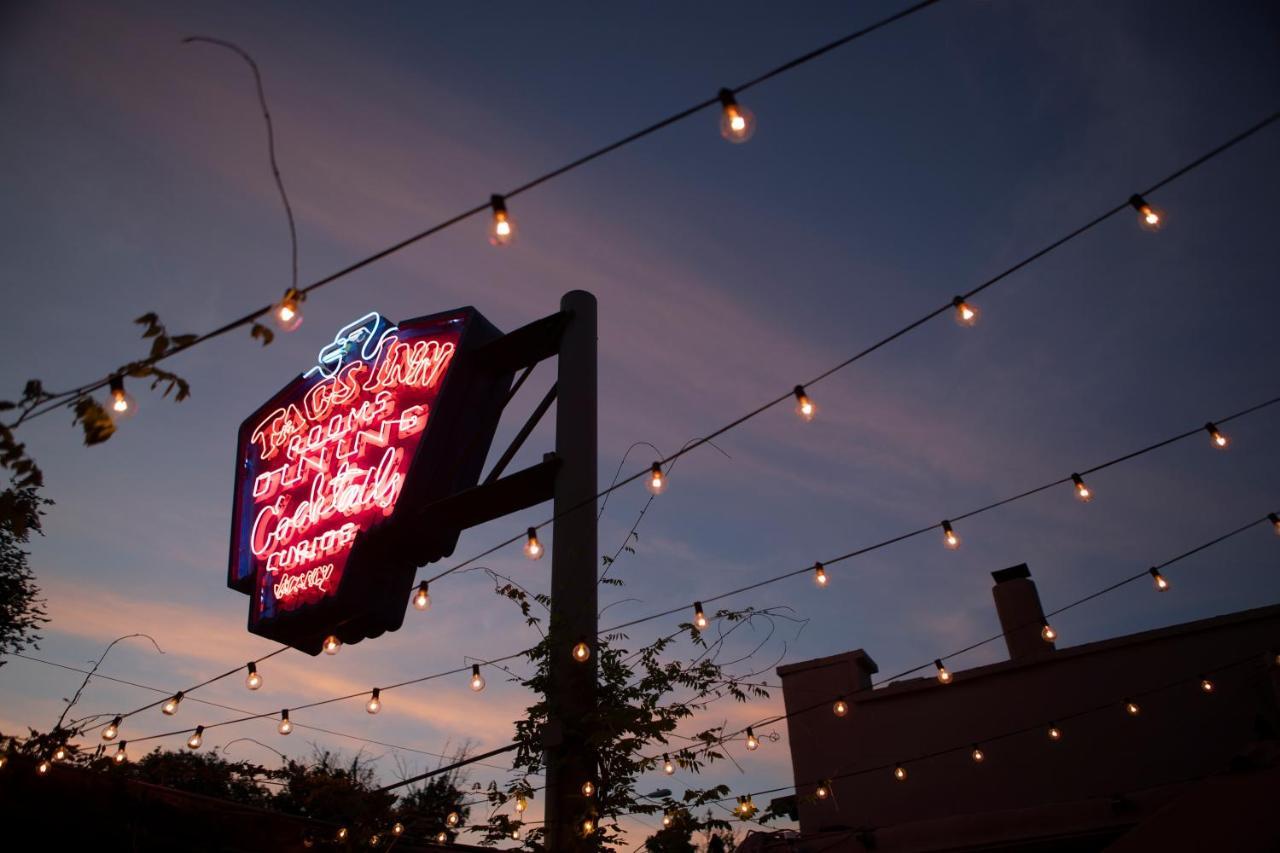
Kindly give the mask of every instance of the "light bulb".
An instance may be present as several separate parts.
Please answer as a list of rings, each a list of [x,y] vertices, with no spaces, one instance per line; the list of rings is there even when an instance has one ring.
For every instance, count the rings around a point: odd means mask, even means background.
[[[277,328],[286,333],[296,330],[302,324],[302,316],[301,303],[305,297],[301,292],[291,287],[285,293],[281,300],[272,308],[272,318]]]
[[[655,461],[652,465],[648,476],[646,480],[646,487],[650,493],[656,496],[662,493],[665,489],[666,481],[660,463]]]
[[[942,522],[943,538],[945,547],[952,550],[956,550],[960,547],[961,541],[957,534],[954,531],[951,524],[947,519]]]
[[[1046,642],[1052,643],[1056,640],[1057,636],[1056,632],[1047,622],[1043,622],[1040,634],[1042,639]]]
[[[180,691],[164,702],[161,708],[163,714],[171,716],[176,713],[181,702],[184,697],[184,693]]]
[[[1268,514],[1268,521],[1273,525],[1273,529],[1276,535],[1280,536],[1280,516],[1273,512]]]
[[[727,89],[721,89],[718,94],[722,107],[722,113],[720,121],[720,131],[723,138],[734,144],[745,142],[755,133],[756,122],[753,113],[737,103],[733,93]]]
[[[980,314],[978,309],[966,301],[960,296],[955,296],[952,302],[955,309],[954,317],[957,324],[966,327],[972,327],[978,322]]]
[[[695,612],[693,622],[694,626],[700,630],[704,630],[708,625],[708,621],[703,609],[701,602],[694,602],[694,608]]]
[[[420,584],[413,597],[413,606],[420,611],[425,611],[429,609],[431,603],[428,586],[428,582],[424,581]]]
[[[1053,741],[1059,741],[1062,737],[1062,732],[1060,728],[1055,725],[1050,725],[1047,731],[1049,739]]]
[[[336,655],[339,651],[342,644],[339,638],[331,634],[324,639],[323,644],[323,651],[329,655]]]
[[[392,833],[398,836],[404,833],[404,827],[402,823],[396,822],[392,828]]]
[[[57,761],[65,760],[68,754],[68,751],[65,745],[59,745],[56,749],[53,755],[53,759]]]
[[[1130,205],[1138,212],[1140,225],[1146,230],[1157,231],[1164,225],[1164,217],[1163,212],[1149,204],[1140,194],[1134,194],[1129,200]]]
[[[6,765],[8,761],[8,757],[0,754],[0,769],[3,769]]]
[[[1230,442],[1229,438],[1221,432],[1214,423],[1210,422],[1204,426],[1211,438],[1211,445],[1216,448],[1221,449],[1226,449]]]
[[[754,751],[759,748],[760,742],[754,733],[751,726],[746,728],[746,748],[750,751]]]
[[[824,565],[819,562],[814,564],[814,581],[817,586],[825,588],[828,583],[828,576],[826,575]]]
[[[585,818],[582,823],[582,830],[585,835],[590,835],[595,832],[596,826],[595,821],[590,818]]]
[[[518,827],[512,829],[511,834],[511,838],[515,840],[519,840],[521,836],[520,830]]]
[[[127,741],[121,741],[113,757],[114,763],[121,764],[127,761],[127,756],[126,747]]]
[[[1126,713],[1131,716],[1138,716],[1140,712],[1140,708],[1137,704],[1130,700],[1126,700],[1124,705]]]
[[[522,814],[527,809],[528,803],[524,795],[517,795],[515,805],[516,812]]]
[[[443,844],[448,842],[448,836],[446,832],[442,831],[437,834],[436,839],[437,843]]]
[[[1202,678],[1200,682],[1200,687],[1203,693],[1210,693],[1214,692],[1215,686],[1214,682],[1207,678]]]
[[[894,778],[898,781],[905,781],[907,777],[907,773],[906,768],[899,764],[894,768]]]
[[[582,784],[581,789],[582,795],[585,797],[592,797],[595,792],[595,788],[594,784],[591,780],[587,780]]]
[[[676,766],[670,759],[667,754],[663,754],[663,770],[666,775],[673,775],[676,770]]]
[[[337,832],[336,836],[339,841],[345,840],[348,834],[348,831],[346,827],[340,827]]]
[[[369,699],[366,704],[366,711],[370,714],[376,714],[381,710],[380,693],[379,688],[373,688]]]
[[[193,733],[187,741],[187,745],[190,749],[195,750],[201,746],[203,738],[202,737],[204,729],[203,725],[198,725]]]
[[[125,391],[123,377],[116,376],[109,379],[109,391],[111,400],[109,406],[111,416],[114,421],[130,418],[136,412],[137,406],[135,399]]]
[[[375,834],[370,837],[369,844],[375,847],[380,843],[380,837]]]
[[[807,422],[812,421],[816,415],[816,406],[808,395],[803,386],[797,385],[793,390],[793,394],[796,400],[796,405],[795,410],[798,416]]]
[[[662,820],[662,824],[664,828],[670,828],[673,824],[673,818],[670,813],[664,813]]]
[[[102,740],[107,741],[115,740],[119,733],[119,728],[122,723],[122,716],[116,716],[113,719],[102,732]]]
[[[504,197],[499,195],[492,195],[490,204],[492,211],[492,220],[489,226],[489,241],[492,245],[500,247],[509,245],[515,240],[516,232],[515,225],[507,210]]]
[[[843,717],[847,715],[849,711],[849,706],[845,700],[842,697],[841,699],[837,699],[833,705],[833,714],[838,717]]]
[[[459,813],[455,811],[452,811],[447,814],[446,822],[449,827],[456,827],[459,823],[461,819]]]
[[[574,660],[580,663],[588,661],[590,657],[590,647],[586,642],[581,641],[573,646],[572,652],[572,656]]]
[[[527,539],[523,549],[525,556],[532,560],[538,560],[542,558],[545,550],[539,541],[537,535],[535,528],[531,527],[527,531]]]
[[[1152,576],[1155,588],[1159,591],[1167,591],[1171,586],[1161,573],[1154,567],[1149,569],[1150,576]]]
[[[286,708],[281,711],[281,718],[278,727],[278,732],[282,735],[287,735],[291,733],[293,727],[289,717],[289,712]]]
[[[953,676],[945,667],[940,659],[936,659],[935,664],[937,671],[937,678],[938,682],[945,685],[951,683]]]
[[[248,690],[257,690],[263,685],[263,680],[256,667],[256,663],[251,661],[247,665],[247,675],[245,683]]]
[[[830,789],[828,783],[820,783],[815,790],[815,795],[817,799],[824,800],[830,795]]]
[[[51,767],[51,763],[47,760],[42,760],[37,766],[37,771],[40,775],[44,775],[48,773]]]
[[[982,763],[985,759],[985,754],[981,748],[976,744],[973,744],[971,752],[971,758],[976,763]]]
[[[472,665],[472,674],[469,684],[472,691],[478,692],[483,690],[485,686],[485,680],[481,674],[479,664]]]
[[[1089,502],[1092,498],[1092,493],[1078,473],[1073,473],[1071,477],[1076,493],[1077,498],[1083,502]]]

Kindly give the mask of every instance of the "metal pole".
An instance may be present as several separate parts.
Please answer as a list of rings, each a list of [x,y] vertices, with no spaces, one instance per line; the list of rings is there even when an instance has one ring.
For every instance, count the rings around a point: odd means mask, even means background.
[[[549,642],[550,654],[546,753],[547,761],[545,822],[547,850],[562,853],[597,850],[596,834],[584,834],[583,821],[595,818],[594,799],[583,795],[582,784],[589,780],[598,786],[596,755],[590,741],[590,726],[596,717],[597,639],[597,489],[597,312],[595,296],[585,291],[571,291],[563,296],[560,309],[573,314],[561,340],[558,364],[556,427],[556,452],[560,462],[555,485]],[[575,661],[572,650],[578,642],[586,642],[592,653],[586,662]]]

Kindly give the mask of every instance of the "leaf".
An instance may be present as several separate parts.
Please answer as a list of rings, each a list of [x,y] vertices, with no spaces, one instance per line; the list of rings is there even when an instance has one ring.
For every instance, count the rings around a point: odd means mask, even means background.
[[[196,342],[199,336],[195,334],[184,334],[172,337],[172,343],[175,348],[184,348],[190,346]]]
[[[169,340],[167,336],[163,334],[158,334],[153,341],[150,353],[150,357],[154,359],[164,354],[169,349]]]
[[[78,423],[83,427],[85,445],[90,446],[104,442],[111,438],[115,431],[115,425],[106,411],[98,402],[91,397],[86,396],[78,398],[75,402],[74,407],[75,416],[72,423]]]
[[[272,343],[275,336],[273,331],[268,327],[258,322],[254,322],[251,327],[251,337],[255,339],[260,339],[264,347]]]

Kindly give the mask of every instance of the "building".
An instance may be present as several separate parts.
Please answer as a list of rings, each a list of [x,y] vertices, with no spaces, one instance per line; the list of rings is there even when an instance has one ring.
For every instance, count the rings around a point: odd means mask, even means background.
[[[791,850],[882,851],[992,850],[1055,853],[1081,851],[1280,850],[1280,824],[1268,811],[1280,787],[1280,606],[1266,607],[1067,648],[1043,640],[1044,613],[1028,569],[1023,565],[993,573],[995,603],[1010,659],[953,674],[946,684],[933,673],[871,688],[877,664],[863,649],[780,667],[802,838]],[[832,711],[841,697],[850,708],[842,718]]]

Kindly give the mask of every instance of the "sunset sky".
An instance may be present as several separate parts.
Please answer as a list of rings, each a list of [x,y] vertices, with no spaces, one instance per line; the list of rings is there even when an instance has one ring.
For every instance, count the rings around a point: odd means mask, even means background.
[[[172,692],[273,649],[246,631],[247,598],[225,586],[236,431],[241,421],[313,360],[339,327],[373,309],[397,320],[472,304],[505,331],[554,311],[566,290],[588,289],[600,299],[600,486],[633,442],[651,442],[667,455],[967,290],[1280,108],[1280,11],[1274,3],[946,1],[742,95],[760,124],[749,144],[725,144],[711,109],[511,201],[519,242],[495,250],[478,216],[312,295],[301,328],[266,348],[237,331],[166,363],[192,383],[192,399],[178,405],[131,384],[141,410],[106,444],[86,449],[68,411],[33,421],[17,433],[44,470],[51,506],[30,558],[52,615],[37,656],[79,667],[123,633],[151,635],[116,646],[102,672]],[[154,310],[173,333],[205,331],[278,298],[289,282],[289,244],[249,70],[230,52],[180,41],[200,34],[237,42],[260,64],[275,126],[278,159],[297,219],[303,284],[900,7],[903,3],[548,5],[159,4],[9,3],[0,14],[0,255],[1,399],[16,398],[30,377],[61,391],[146,353],[132,318]],[[808,425],[780,406],[683,458],[613,572],[627,586],[601,589],[604,627],[684,604],[957,515],[1279,395],[1280,126],[1272,127],[1153,196],[1168,224],[1154,235],[1125,212],[980,296],[981,323],[964,330],[944,316],[810,389],[821,413]],[[802,576],[721,602],[720,607],[786,608],[788,617],[731,642],[773,684],[777,665],[864,647],[886,674],[920,664],[997,632],[989,572],[1026,561],[1050,610],[1280,507],[1280,405],[1230,425],[1227,453],[1200,435],[1089,478],[1097,498],[1083,506],[1066,486],[965,522],[954,554],[932,533],[833,567],[825,591]],[[250,694],[236,676],[192,695],[259,713],[520,651],[538,638],[481,571],[433,584],[431,611],[408,614],[403,630],[317,659],[291,651],[263,664],[264,688]],[[479,695],[460,676],[388,693],[376,718],[354,699],[294,720],[375,740],[383,746],[301,729],[285,740],[267,720],[210,731],[210,748],[247,736],[301,757],[315,745],[373,757],[387,782],[439,763],[433,755],[504,746],[531,698],[494,670]],[[1138,583],[1058,618],[1063,646],[1280,601],[1280,540],[1262,526],[1168,570],[1169,595]],[[12,657],[0,669],[0,732],[50,728],[81,676]],[[728,784],[736,795],[791,782],[784,725],[767,727],[782,739],[675,784]],[[600,526],[600,551],[613,554],[648,496],[638,482],[611,496]],[[548,517],[546,506],[465,532],[448,567]],[[715,703],[684,731],[725,722],[735,729],[782,709],[780,690],[767,701]],[[120,712],[158,698],[146,690],[93,681],[75,712]],[[545,592],[551,561],[529,563],[516,545],[481,563]],[[507,414],[493,459],[550,381],[541,369]],[[128,720],[124,737],[164,732],[175,725],[154,710]],[[237,713],[186,702],[177,725],[217,722]],[[548,418],[514,463],[536,462],[554,441]],[[633,646],[674,630],[683,615],[632,628]],[[998,642],[950,663],[953,671],[1003,658]],[[509,778],[499,761],[470,768],[470,783]],[[229,756],[274,763],[272,752],[242,740]],[[647,467],[653,452],[641,447],[624,470]],[[657,823],[627,822],[637,845]],[[658,771],[639,790],[671,786]]]

